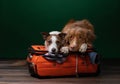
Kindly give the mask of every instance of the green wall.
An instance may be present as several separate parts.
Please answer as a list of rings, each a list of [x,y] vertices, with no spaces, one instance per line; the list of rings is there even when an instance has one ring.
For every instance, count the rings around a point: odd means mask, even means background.
[[[27,50],[30,45],[35,44],[43,44],[43,40],[40,34],[40,32],[46,31],[47,32],[54,30],[61,30],[69,19],[73,19],[80,20],[85,18],[91,21],[95,27],[95,31],[97,36],[97,38],[94,44],[100,54],[105,58],[120,58],[119,48],[120,46],[120,34],[120,0],[1,0],[0,3],[0,58],[3,59],[9,59],[26,58],[27,54]]]

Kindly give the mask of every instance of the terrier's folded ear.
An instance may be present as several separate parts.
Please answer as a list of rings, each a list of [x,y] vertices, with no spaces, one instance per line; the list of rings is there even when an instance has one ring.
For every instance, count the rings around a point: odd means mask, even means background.
[[[44,40],[48,39],[47,38],[50,34],[46,32],[41,32],[42,35]]]
[[[67,34],[65,33],[60,33],[59,35],[63,40]]]

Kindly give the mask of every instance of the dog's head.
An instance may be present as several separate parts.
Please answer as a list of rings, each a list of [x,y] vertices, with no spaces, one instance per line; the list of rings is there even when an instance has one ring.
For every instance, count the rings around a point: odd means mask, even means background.
[[[43,39],[45,40],[45,44],[46,50],[48,50],[49,53],[58,53],[63,44],[64,38],[66,34],[56,31],[53,31],[49,33],[43,32],[42,33]]]

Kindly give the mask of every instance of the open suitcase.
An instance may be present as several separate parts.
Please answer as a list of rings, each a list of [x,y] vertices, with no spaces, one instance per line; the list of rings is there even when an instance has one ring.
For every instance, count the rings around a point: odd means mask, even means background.
[[[44,57],[44,54],[48,52],[46,51],[44,46],[42,45],[32,45],[29,49],[29,54],[27,58],[28,65],[29,71],[31,76],[38,77],[51,77],[68,76],[73,76],[78,75],[76,76],[83,75],[92,75],[96,76],[100,73],[100,69],[99,56],[96,56],[95,64],[92,64],[90,60],[90,58],[88,54],[88,53],[93,51],[92,49],[88,49],[86,53],[82,54],[77,52],[70,52],[66,58],[66,60],[62,63],[58,63],[55,61],[49,60]]]

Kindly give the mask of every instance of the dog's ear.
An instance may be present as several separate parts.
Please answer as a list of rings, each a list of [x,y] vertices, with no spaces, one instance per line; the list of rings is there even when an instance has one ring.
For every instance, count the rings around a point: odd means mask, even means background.
[[[96,36],[93,31],[89,30],[88,29],[87,36],[87,41],[89,42],[93,42],[96,38]]]
[[[75,20],[74,19],[70,19],[67,23],[67,25],[75,22]]]
[[[44,40],[48,39],[47,38],[50,34],[46,32],[41,32],[42,35]]]
[[[60,33],[59,36],[64,39],[66,35],[66,33]]]
[[[94,27],[89,20],[85,19],[84,19],[82,20],[81,20],[79,24],[80,26],[88,29],[89,30],[90,30],[94,31]]]

